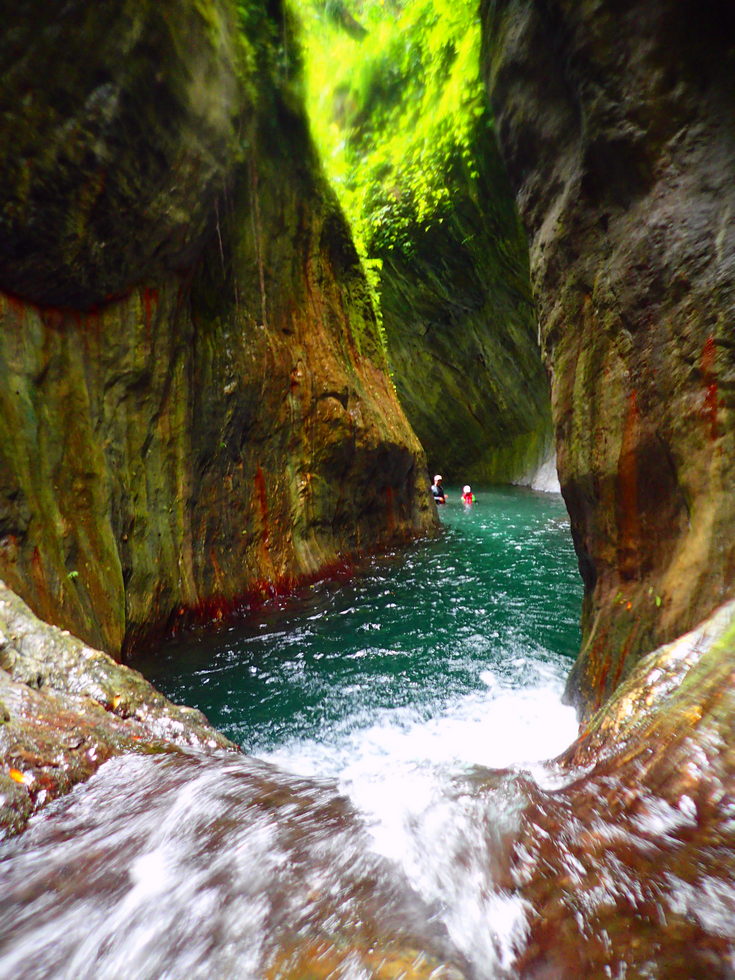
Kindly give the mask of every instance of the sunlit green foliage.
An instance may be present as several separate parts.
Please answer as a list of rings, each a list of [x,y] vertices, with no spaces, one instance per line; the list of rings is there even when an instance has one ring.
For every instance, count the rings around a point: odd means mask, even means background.
[[[413,229],[442,221],[451,205],[447,176],[459,161],[472,172],[471,141],[477,118],[487,111],[479,73],[480,32],[475,0],[295,0],[303,22],[306,47],[307,96],[312,128],[327,169],[352,224],[357,244],[365,258],[397,247],[410,253]]]

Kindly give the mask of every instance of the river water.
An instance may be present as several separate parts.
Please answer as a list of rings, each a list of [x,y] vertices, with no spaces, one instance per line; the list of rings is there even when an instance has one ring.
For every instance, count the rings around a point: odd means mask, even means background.
[[[477,503],[466,509],[455,490],[441,516],[446,529],[439,538],[370,562],[350,581],[321,584],[262,610],[245,625],[183,640],[141,667],[171,699],[197,706],[249,755],[134,757],[112,760],[91,780],[35,818],[26,834],[0,848],[0,974],[17,977],[345,977],[505,977],[525,935],[526,908],[501,882],[502,853],[525,799],[513,772],[523,771],[539,785],[554,786],[554,767],[543,763],[563,750],[576,735],[575,714],[559,700],[577,644],[581,591],[562,498],[518,489],[479,492]]]

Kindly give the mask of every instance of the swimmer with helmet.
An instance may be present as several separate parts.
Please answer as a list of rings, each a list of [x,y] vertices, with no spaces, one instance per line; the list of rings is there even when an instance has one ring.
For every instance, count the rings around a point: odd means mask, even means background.
[[[446,504],[446,497],[442,482],[442,475],[435,475],[431,490],[434,500],[437,505],[441,505]]]

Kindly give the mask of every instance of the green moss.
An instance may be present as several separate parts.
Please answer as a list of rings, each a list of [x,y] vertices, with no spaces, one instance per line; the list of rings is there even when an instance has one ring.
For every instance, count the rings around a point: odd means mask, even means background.
[[[451,206],[451,193],[445,176],[459,160],[470,160],[473,121],[485,112],[485,101],[479,74],[479,24],[475,5],[467,0],[416,0],[406,4],[386,5],[380,0],[360,4],[360,15],[365,33],[348,33],[320,5],[304,0],[298,4],[306,27],[307,49],[308,106],[316,138],[329,174],[349,217],[361,253],[366,257],[387,248],[411,249],[413,225],[427,226],[441,221]]]
[[[452,191],[451,207],[441,225],[411,228],[412,251],[386,250],[383,254],[383,314],[396,386],[403,405],[429,456],[430,467],[456,479],[484,482],[514,482],[530,474],[542,462],[552,443],[548,386],[536,340],[535,310],[531,298],[526,244],[497,148],[482,116],[473,125],[473,165],[460,161],[446,176]]]
[[[262,105],[268,102],[277,91],[278,97],[300,111],[303,101],[303,67],[297,27],[290,9],[280,0],[235,0],[242,59],[241,69],[254,101]]]
[[[238,60],[232,45],[234,7],[230,0],[201,0],[195,5],[176,0],[79,5],[63,14],[35,0],[5,20],[0,45],[0,68],[4,78],[5,110],[0,116],[0,139],[4,148],[0,165],[0,287],[44,305],[89,308],[124,292],[147,275],[187,264],[209,228],[209,208],[239,147],[239,134],[248,111],[237,77]]]
[[[356,5],[360,23],[345,30],[345,5],[337,18],[315,0],[301,0],[299,7],[305,23],[308,103],[313,130],[328,173],[349,218],[378,313],[377,331],[387,346],[391,372],[402,404],[434,467],[449,475],[494,483],[521,479],[541,463],[551,441],[548,388],[537,345],[535,318],[530,292],[527,247],[508,182],[494,142],[493,126],[479,74],[480,33],[476,7],[471,1],[423,0],[388,5],[372,0]]]

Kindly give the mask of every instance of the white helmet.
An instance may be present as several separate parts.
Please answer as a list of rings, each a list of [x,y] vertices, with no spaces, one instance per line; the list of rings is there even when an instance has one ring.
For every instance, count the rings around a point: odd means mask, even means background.
[[[463,488],[463,493],[469,493],[471,492],[471,488],[469,485],[465,485]]]

